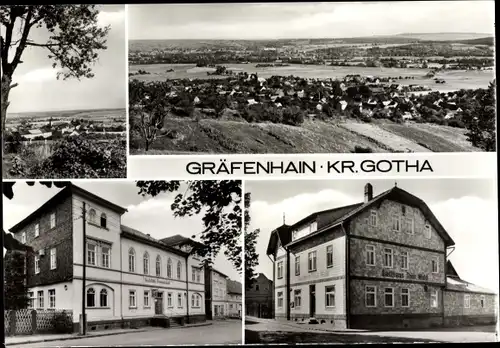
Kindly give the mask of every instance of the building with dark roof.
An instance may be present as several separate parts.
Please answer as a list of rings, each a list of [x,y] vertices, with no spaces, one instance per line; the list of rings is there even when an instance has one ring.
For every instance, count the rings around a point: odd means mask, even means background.
[[[29,247],[26,260],[27,282],[31,308],[39,309],[63,309],[72,312],[75,331],[79,328],[83,296],[85,300],[85,311],[89,330],[149,324],[156,317],[169,318],[172,325],[205,320],[205,277],[201,261],[181,243],[165,243],[152,237],[148,234],[122,224],[121,219],[126,209],[70,183],[32,213],[10,229],[17,241]],[[85,262],[85,286],[83,272]]]
[[[242,285],[240,282],[229,279],[227,283],[228,303],[228,316],[232,318],[242,318]]]
[[[273,259],[273,292],[275,317],[289,320],[327,323],[339,328],[410,328],[440,326],[463,321],[464,316],[468,316],[468,322],[495,322],[495,297],[491,293],[482,303],[480,298],[476,302],[485,307],[479,311],[456,311],[457,296],[449,295],[460,288],[458,276],[447,276],[447,268],[451,274],[456,274],[451,265],[447,267],[449,249],[456,244],[423,200],[396,186],[374,197],[372,184],[366,184],[363,202],[312,214],[292,225],[283,225],[272,231],[266,252]],[[446,318],[459,315],[462,319]]]
[[[247,316],[252,316],[260,318],[274,318],[273,287],[273,281],[267,278],[263,273],[259,273],[254,279],[251,286],[245,290],[245,312]]]

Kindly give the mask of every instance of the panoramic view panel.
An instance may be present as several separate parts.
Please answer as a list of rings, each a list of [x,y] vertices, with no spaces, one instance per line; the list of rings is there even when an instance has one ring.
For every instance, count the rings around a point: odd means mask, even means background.
[[[441,152],[495,151],[495,130],[494,1],[447,1],[440,2],[300,3],[261,4],[212,4],[130,5],[128,10],[129,66],[130,154],[250,153]]]
[[[1,21],[1,37],[2,93],[1,106],[3,153],[3,178],[126,178],[126,111],[125,12],[124,5],[109,6],[83,5],[13,5],[0,7]]]

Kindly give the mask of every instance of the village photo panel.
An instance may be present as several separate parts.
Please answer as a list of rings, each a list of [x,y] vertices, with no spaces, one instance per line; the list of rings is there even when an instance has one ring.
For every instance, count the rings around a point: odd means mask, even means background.
[[[494,179],[429,179],[365,180],[273,180],[245,181],[245,188],[249,221],[245,234],[245,257],[252,276],[245,276],[245,344],[299,343],[452,342],[495,342],[498,319],[498,229],[496,184]]]
[[[133,4],[128,6],[128,35],[130,155],[341,153],[392,152],[472,152],[495,151],[495,124],[494,1],[371,1],[367,2],[328,2],[189,4]]]
[[[242,234],[241,181],[131,181],[102,179],[98,180],[22,182],[8,181],[3,183],[4,253],[5,290],[4,294],[6,343],[13,346],[41,342],[49,336],[53,339],[51,346],[68,344],[64,339],[71,338],[71,345],[99,346],[120,345],[166,345],[242,344],[242,297]]]
[[[2,49],[2,97],[1,102],[3,170],[1,175],[5,179],[47,179],[104,178],[125,178],[127,159],[127,79],[126,24],[125,5],[1,5],[2,17],[1,27]]]

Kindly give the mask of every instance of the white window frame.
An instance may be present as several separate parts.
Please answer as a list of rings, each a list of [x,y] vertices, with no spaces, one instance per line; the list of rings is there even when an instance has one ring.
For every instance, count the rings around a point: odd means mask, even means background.
[[[35,238],[39,236],[40,232],[40,228],[39,228],[40,226],[38,222],[36,225],[35,223]]]
[[[135,273],[136,265],[136,257],[135,259],[136,254],[134,249],[132,248],[130,248],[128,254],[128,258],[129,268],[128,268],[130,273]]]
[[[101,258],[101,266],[104,268],[110,268],[110,260],[111,260],[110,256],[111,252],[111,248],[108,246],[101,246],[100,250]],[[103,248],[107,248],[108,250],[108,252],[106,254],[103,250]]]
[[[197,270],[196,274],[196,278],[198,283],[201,283],[201,270]]]
[[[369,285],[365,285],[365,307],[372,308],[378,307],[377,306],[377,286]],[[368,300],[367,302],[368,296],[369,295],[373,295],[374,300],[374,304],[372,305],[368,305]],[[368,291],[368,288],[373,288],[373,291]]]
[[[38,292],[37,290],[37,308],[39,308],[43,309],[44,307],[44,292],[43,290],[39,290]],[[40,295],[41,293],[41,297]]]
[[[300,308],[301,306],[301,289],[295,289],[294,292],[294,307],[296,308]]]
[[[283,277],[283,261],[279,261],[277,264],[277,277],[278,279],[282,279]]]
[[[168,292],[167,295],[167,307],[169,308],[173,308],[173,299],[172,292]]]
[[[383,267],[386,268],[393,268],[394,260],[394,250],[391,248],[384,248],[384,252]],[[390,265],[386,265],[386,260],[387,260],[386,256],[389,255],[390,255]],[[390,253],[387,253],[388,250],[390,250]]]
[[[87,265],[91,265],[96,266],[97,262],[97,256],[96,258],[97,252],[97,245],[94,243],[87,241],[87,256],[86,254],[87,260]],[[90,246],[94,247],[93,248],[93,250],[91,250]],[[89,256],[93,255],[93,259]],[[92,260],[94,262],[89,262]]]
[[[431,293],[431,308],[437,308],[439,305],[439,294],[438,290],[434,290],[434,288]],[[433,301],[435,298],[435,306]]]
[[[182,294],[180,293],[178,293],[177,298],[177,307],[179,308],[183,308]]]
[[[21,237],[21,242],[24,244],[26,244],[26,232],[22,232]]]
[[[109,308],[109,298],[107,289],[104,289],[104,288],[100,290],[99,295],[99,306],[102,308]],[[102,299],[105,298],[106,300],[104,305]],[[104,294],[104,298],[103,296]]]
[[[136,290],[129,290],[129,308],[137,308],[137,301],[136,294]]]
[[[333,267],[333,245],[328,245],[326,248],[326,260],[327,268],[329,268]],[[329,255],[331,255],[330,260],[331,258],[331,264],[329,264]]]
[[[149,275],[150,273],[150,265],[149,261],[150,261],[149,257],[149,253],[147,252],[145,252],[143,256],[143,272],[145,275]]]
[[[368,266],[374,266],[376,265],[376,261],[375,246],[373,245],[366,245],[365,248],[365,264]],[[371,254],[372,258],[373,263],[369,263],[370,256]]]
[[[317,251],[312,251],[308,253],[308,272],[312,272],[317,271]]]
[[[39,274],[40,272],[40,257],[39,255],[35,255],[35,260],[34,264],[35,268],[35,274]]]
[[[145,308],[149,308],[151,307],[150,302],[150,291],[148,290],[144,290],[143,297],[143,307]]]
[[[431,239],[432,235],[432,230],[430,224],[426,223],[428,224],[425,224],[424,228],[424,232],[427,239]]]
[[[392,287],[385,287],[384,290],[384,307],[390,308],[394,307],[394,288]],[[388,295],[392,295],[391,296],[392,301],[391,299],[392,304],[390,305],[387,304],[387,300],[386,296]],[[392,291],[387,291],[389,289]]]
[[[405,308],[410,307],[410,289],[408,288],[402,288],[401,291],[401,306]],[[406,296],[407,298],[407,305],[404,305],[403,302],[403,297]]]
[[[392,230],[396,232],[401,232],[401,217],[398,215],[394,215],[396,214],[392,215],[391,224],[392,222]],[[395,228],[395,222],[397,222],[397,228]]]
[[[469,294],[465,294],[464,297],[464,308],[470,308],[470,302],[471,298]]]
[[[407,251],[402,251],[400,255],[401,257],[401,269],[406,270],[410,269],[409,268],[409,252]],[[403,263],[403,260],[405,260],[405,263]]]
[[[192,266],[192,282],[195,282],[196,280],[196,271],[195,267]]]
[[[49,302],[49,307],[47,308],[56,308],[56,290],[54,289],[50,289],[48,290]]]
[[[35,296],[34,291],[29,291],[28,294],[28,308],[32,309],[33,308],[35,307]]]
[[[431,258],[431,272],[434,274],[439,273],[439,258],[435,256]],[[434,270],[434,265],[436,265],[436,270]]]
[[[86,292],[86,307],[89,308],[95,308],[97,304],[96,301],[96,292],[94,288],[92,287],[90,287]],[[89,300],[89,294],[91,294],[93,298],[93,303],[89,303],[88,298]]]
[[[56,227],[56,216],[55,212],[50,214],[50,227],[51,229]]]
[[[166,277],[168,278],[172,278],[172,261],[169,257],[167,263]]]
[[[378,222],[378,215],[376,210],[371,210],[370,213],[369,221],[369,225],[373,227],[376,227]]]
[[[295,257],[295,275],[298,276],[300,275],[300,255]]]
[[[182,275],[182,265],[180,261],[178,261],[177,264],[177,279],[181,279]]]
[[[57,268],[57,252],[56,248],[51,248],[50,251],[50,269],[53,270]]]
[[[325,286],[325,307],[328,308],[335,308],[336,301],[335,290],[336,290],[335,285],[328,285],[330,286]],[[329,301],[330,296],[333,296],[333,304],[327,304],[331,301]]]
[[[406,226],[409,221],[410,223],[410,229],[406,231],[403,230],[405,229],[402,229],[405,233],[413,235],[414,233],[414,219],[410,217],[403,217],[403,224]]]
[[[283,292],[281,291],[282,292],[277,292],[277,307],[279,308],[283,308]]]

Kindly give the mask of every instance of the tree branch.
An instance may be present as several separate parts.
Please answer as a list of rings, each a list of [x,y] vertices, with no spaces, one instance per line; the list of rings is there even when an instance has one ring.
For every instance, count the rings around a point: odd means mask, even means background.
[[[31,27],[30,24],[31,19],[33,15],[33,6],[29,6],[24,25],[21,40],[19,46],[17,47],[15,55],[13,60],[11,64],[12,66],[12,70],[15,70],[20,61],[21,56],[23,51],[26,46],[26,44]]]
[[[59,45],[57,44],[53,44],[45,43],[47,44],[42,44],[31,42],[30,43],[29,41],[25,43],[26,46],[30,46],[43,47],[47,48],[52,47],[56,47]]]

